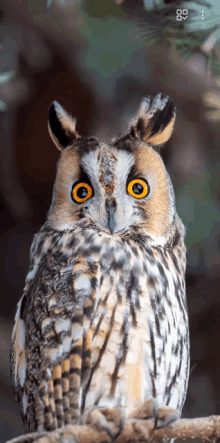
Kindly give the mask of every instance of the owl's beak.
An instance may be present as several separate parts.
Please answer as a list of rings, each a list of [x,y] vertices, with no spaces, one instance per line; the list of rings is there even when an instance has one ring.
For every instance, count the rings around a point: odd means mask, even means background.
[[[115,222],[115,212],[116,204],[115,200],[111,198],[112,199],[106,199],[105,203],[107,216],[107,225],[110,232],[112,235],[114,232],[116,223]]]

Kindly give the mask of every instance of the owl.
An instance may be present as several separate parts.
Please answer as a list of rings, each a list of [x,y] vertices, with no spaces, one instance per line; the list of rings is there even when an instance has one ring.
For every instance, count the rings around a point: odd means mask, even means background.
[[[23,295],[17,306],[11,346],[11,367],[14,390],[26,432],[54,430],[65,425],[89,423],[106,432],[113,440],[120,434],[127,419],[141,419],[154,418],[156,428],[165,426],[179,417],[186,397],[189,372],[189,336],[185,284],[186,250],[184,242],[185,229],[176,211],[175,198],[170,178],[161,157],[159,148],[171,137],[176,115],[175,106],[168,96],[159,93],[154,98],[148,97],[142,100],[138,113],[130,124],[126,135],[107,144],[101,143],[95,138],[80,136],[76,130],[76,120],[55,100],[50,107],[48,125],[50,137],[61,153],[59,159],[51,204],[45,224],[35,236],[31,247],[30,264]]]

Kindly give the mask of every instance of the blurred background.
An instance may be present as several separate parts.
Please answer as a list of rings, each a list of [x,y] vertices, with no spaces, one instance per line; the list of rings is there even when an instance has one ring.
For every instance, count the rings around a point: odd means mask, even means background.
[[[207,62],[207,49],[199,47],[188,57],[181,57],[177,52],[170,38],[159,39],[155,44],[149,45],[147,33],[140,21],[156,5],[159,14],[161,7],[175,6],[175,0],[142,1],[138,0],[107,0],[103,1],[57,0],[47,2],[43,0],[7,0],[0,8],[1,35],[0,40],[0,190],[1,274],[2,288],[1,292],[0,337],[0,443],[22,433],[22,425],[12,391],[9,367],[10,338],[16,306],[21,295],[29,264],[29,251],[33,236],[43,224],[50,204],[59,153],[50,139],[47,130],[48,107],[54,99],[58,100],[67,110],[77,117],[77,131],[82,135],[96,135],[103,141],[124,133],[128,121],[136,112],[143,96],[162,92],[169,95],[177,105],[177,120],[174,133],[171,140],[162,151],[163,158],[172,180],[176,195],[178,212],[187,229],[187,292],[191,337],[191,374],[187,399],[183,413],[184,417],[206,416],[212,414],[220,414],[220,355],[217,350],[220,339],[220,201],[220,130],[220,73],[212,73]],[[216,37],[215,51],[219,54],[218,42]]]

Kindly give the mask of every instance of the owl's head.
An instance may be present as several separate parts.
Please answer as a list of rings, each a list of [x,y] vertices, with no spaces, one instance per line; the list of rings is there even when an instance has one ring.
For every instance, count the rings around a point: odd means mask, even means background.
[[[154,238],[167,238],[175,218],[175,200],[171,182],[157,147],[162,145],[171,137],[175,120],[175,107],[172,101],[166,95],[159,94],[153,99],[149,97],[143,99],[137,116],[129,128],[128,134],[108,144],[99,143],[97,139],[82,137],[76,131],[76,121],[56,100],[50,107],[48,124],[50,136],[61,153],[58,165],[52,203],[48,218],[48,222],[56,229],[63,230],[75,227],[77,222],[85,222],[85,226],[89,225],[100,231],[104,231],[110,235],[120,235],[132,230],[145,232]]]

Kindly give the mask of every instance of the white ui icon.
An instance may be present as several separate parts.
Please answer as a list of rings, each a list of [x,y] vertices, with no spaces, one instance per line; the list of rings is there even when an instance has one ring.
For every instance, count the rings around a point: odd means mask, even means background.
[[[186,9],[177,9],[176,12],[177,16],[176,14],[176,20],[179,21],[185,20],[188,16],[188,10]]]

